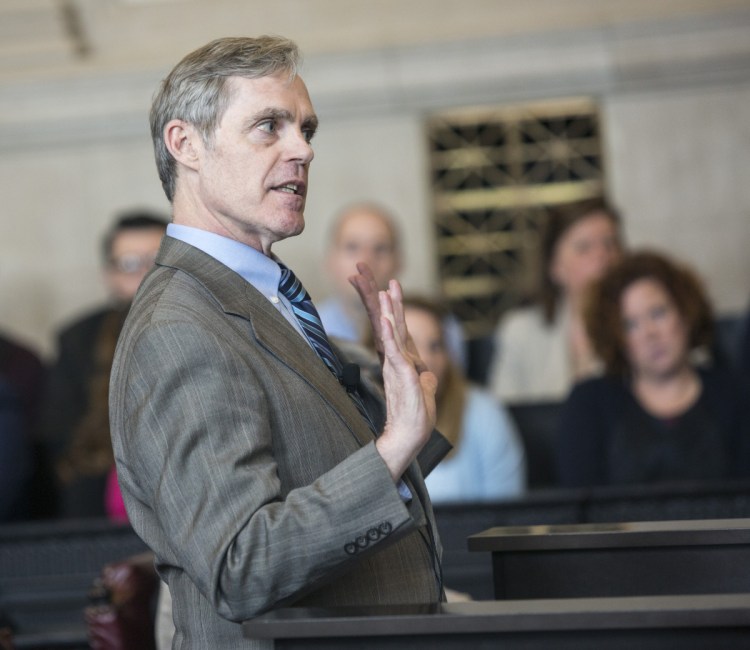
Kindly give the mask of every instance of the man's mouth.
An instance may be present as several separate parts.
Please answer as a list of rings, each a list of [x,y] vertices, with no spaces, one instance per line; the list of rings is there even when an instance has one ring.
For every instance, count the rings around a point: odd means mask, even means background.
[[[285,183],[285,184],[278,186],[274,188],[275,190],[291,194],[298,195],[303,195],[304,191],[304,185],[300,183]]]

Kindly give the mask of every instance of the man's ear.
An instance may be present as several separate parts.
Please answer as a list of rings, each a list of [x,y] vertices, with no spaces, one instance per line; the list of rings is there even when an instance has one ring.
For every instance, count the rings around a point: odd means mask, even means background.
[[[203,146],[202,138],[193,125],[182,120],[174,119],[167,123],[164,129],[164,138],[167,149],[176,160],[183,165],[196,171],[199,167],[200,155]]]

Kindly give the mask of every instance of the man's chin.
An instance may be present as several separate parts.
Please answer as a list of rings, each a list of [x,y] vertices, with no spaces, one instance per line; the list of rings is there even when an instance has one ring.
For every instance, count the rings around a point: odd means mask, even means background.
[[[304,231],[305,223],[304,213],[300,210],[277,210],[274,215],[270,215],[265,219],[266,229],[268,233],[273,235],[275,241],[279,241],[299,235]]]
[[[304,213],[299,213],[296,218],[295,224],[292,228],[293,232],[288,236],[296,236],[300,234],[304,231],[306,223],[305,222]]]

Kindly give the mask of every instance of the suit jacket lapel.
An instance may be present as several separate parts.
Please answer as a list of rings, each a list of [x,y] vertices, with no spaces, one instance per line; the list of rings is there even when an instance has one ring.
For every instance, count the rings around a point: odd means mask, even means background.
[[[372,433],[356,407],[343,388],[311,347],[266,298],[242,277],[212,257],[190,245],[170,237],[165,237],[156,261],[157,265],[172,267],[187,273],[203,285],[216,299],[226,313],[235,315],[247,320],[258,344],[303,378],[335,409],[342,421],[363,446],[373,440]]]

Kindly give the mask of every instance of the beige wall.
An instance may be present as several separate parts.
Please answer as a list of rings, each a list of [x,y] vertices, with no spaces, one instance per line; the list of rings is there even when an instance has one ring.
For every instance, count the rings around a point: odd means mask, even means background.
[[[407,264],[404,280],[409,289],[428,291],[436,286],[424,117],[440,108],[510,102],[559,96],[592,95],[601,100],[610,187],[624,213],[629,241],[661,246],[692,260],[706,278],[720,311],[740,311],[749,299],[750,193],[746,179],[750,158],[750,12],[734,7],[730,11],[625,23],[576,27],[568,30],[455,40],[450,44],[420,42],[412,46],[360,48],[348,55],[323,53],[308,55],[304,75],[322,120],[312,170],[306,232],[299,238],[278,245],[277,252],[294,266],[315,297],[328,291],[320,270],[324,237],[334,209],[353,199],[377,198],[398,214],[405,235]],[[97,70],[51,81],[43,78],[6,80],[0,83],[0,193],[3,209],[0,233],[0,326],[50,355],[53,350],[52,333],[57,326],[103,298],[97,269],[99,239],[117,209],[139,206],[167,209],[154,169],[145,116],[151,93],[165,70],[151,68],[104,74]],[[483,3],[489,19],[495,19],[492,7],[507,7],[507,3]]]
[[[750,126],[750,84],[738,86],[666,91],[612,98],[606,101],[604,113],[609,153],[609,175],[613,197],[626,215],[628,240],[632,246],[659,246],[691,263],[703,277],[717,309],[723,313],[743,311],[749,306],[750,296]]]

